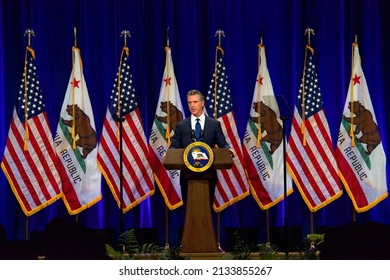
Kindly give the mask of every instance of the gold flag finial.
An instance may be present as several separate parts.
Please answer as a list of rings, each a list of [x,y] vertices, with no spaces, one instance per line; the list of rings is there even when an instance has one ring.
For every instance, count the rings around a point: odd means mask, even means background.
[[[315,30],[309,27],[307,28],[306,29],[304,35],[308,35],[308,45],[310,46],[311,33],[313,35],[315,35],[314,31]]]
[[[124,46],[127,47],[127,37],[131,38],[129,37],[131,37],[130,31],[126,30],[123,30],[121,33],[120,37],[124,37]]]
[[[27,34],[28,38],[28,45],[30,48],[31,44],[31,36],[35,36],[35,34],[33,30],[31,29],[26,29],[25,33],[24,34],[25,37]]]
[[[353,47],[357,46],[357,35],[355,35],[355,41],[352,45],[352,61],[351,70],[352,68],[351,77],[351,81],[350,79],[351,86],[350,105],[350,119],[351,117],[350,126],[350,130],[349,134],[351,138],[351,146],[354,147],[356,146],[355,139],[355,134],[354,130],[355,124],[355,114],[351,113],[355,111],[354,108],[354,101],[353,103],[355,96],[355,87],[353,86],[353,82],[354,64],[355,48]]]
[[[264,48],[262,38],[262,29],[260,29],[260,43],[258,46],[258,74],[256,82],[257,86],[257,110],[258,114],[257,121],[258,126],[257,137],[257,148],[261,147],[262,134],[261,113],[261,92],[262,82],[261,82],[263,77],[261,77],[261,65],[262,61],[261,60],[261,49]]]
[[[171,125],[170,108],[169,104],[171,103],[170,99],[170,93],[171,83],[168,81],[173,77],[170,77],[170,72],[171,56],[169,50],[170,50],[169,43],[169,37],[168,30],[169,32],[169,28],[168,26],[167,33],[167,45],[164,49],[166,53],[166,63],[165,61],[166,69],[166,76],[164,77],[164,81],[166,81],[166,101],[168,105],[166,108],[167,121],[166,122],[165,137],[167,141],[167,147],[169,148],[171,145],[171,135],[170,137],[171,131]]]
[[[222,36],[225,37],[224,31],[219,29],[218,29],[215,34],[215,37],[218,37],[218,45],[220,48],[221,44],[221,38]]]
[[[26,47],[26,51],[24,65],[24,75],[23,73],[24,79],[24,112],[25,124],[24,122],[25,128],[24,151],[28,151],[28,142],[30,139],[29,129],[28,122],[28,105],[29,101],[28,92],[29,92],[28,87],[29,86],[27,82],[27,66],[28,60],[27,56],[28,52],[35,58],[35,54],[33,50],[30,46],[31,40],[30,42],[31,36],[35,36],[34,31],[30,29],[27,29],[24,35],[28,35],[28,46]]]
[[[216,48],[215,59],[214,78],[214,119],[216,119],[218,118],[217,109],[217,91],[218,73],[217,69],[218,63],[217,58],[218,60],[218,51],[220,51],[223,57],[224,53],[224,52],[221,46],[221,38],[222,36],[225,37],[224,31],[219,29],[219,30],[216,31],[215,36],[216,38],[218,35],[218,45]]]

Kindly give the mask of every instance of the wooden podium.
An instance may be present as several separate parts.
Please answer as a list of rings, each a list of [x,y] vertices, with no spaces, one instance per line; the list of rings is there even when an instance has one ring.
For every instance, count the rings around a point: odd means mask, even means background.
[[[214,171],[218,169],[228,169],[232,167],[233,161],[229,149],[223,149],[213,148],[214,161],[210,168],[202,172],[195,172],[188,169],[184,162],[183,155],[184,149],[169,149],[163,162],[164,167],[168,170],[181,170],[181,176],[185,176],[188,181],[187,203],[186,207],[185,222],[181,241],[182,253],[211,253],[218,252],[218,248],[214,231],[211,213],[211,209],[209,193],[209,181]]]

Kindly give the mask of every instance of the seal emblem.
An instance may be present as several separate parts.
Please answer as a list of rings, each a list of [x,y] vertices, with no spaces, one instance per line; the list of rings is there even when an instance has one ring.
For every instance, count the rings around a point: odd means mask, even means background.
[[[208,169],[212,164],[214,160],[214,155],[212,150],[209,145],[203,142],[193,142],[184,150],[183,157],[184,162],[187,168],[195,172],[202,172]]]

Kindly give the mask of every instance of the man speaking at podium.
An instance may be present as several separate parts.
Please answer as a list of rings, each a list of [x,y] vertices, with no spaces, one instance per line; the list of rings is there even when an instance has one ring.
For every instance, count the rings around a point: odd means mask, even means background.
[[[197,90],[190,90],[187,94],[187,102],[191,115],[191,116],[177,123],[171,146],[173,148],[185,148],[193,142],[198,141],[206,143],[213,149],[216,145],[220,148],[230,148],[221,129],[221,125],[219,121],[205,115],[203,111],[204,103],[205,102],[203,94]]]
[[[187,92],[187,102],[191,115],[191,116],[177,123],[170,148],[185,148],[192,143],[197,141],[204,142],[212,148],[216,147],[221,148],[230,148],[222,131],[221,125],[219,121],[205,115],[203,110],[205,101],[204,96],[200,91],[194,89]],[[217,180],[216,172],[214,172],[213,177],[210,181],[210,201],[213,202],[214,195],[214,191]],[[181,185],[183,202],[186,202],[187,186],[185,179],[181,175]],[[232,156],[233,158],[234,154],[231,149]]]

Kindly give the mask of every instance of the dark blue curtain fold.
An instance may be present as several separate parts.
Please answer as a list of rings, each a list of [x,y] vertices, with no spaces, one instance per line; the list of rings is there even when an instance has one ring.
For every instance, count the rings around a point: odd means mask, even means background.
[[[126,40],[130,51],[130,64],[136,91],[140,97],[140,107],[144,128],[148,138],[156,109],[165,62],[164,48],[167,43],[167,27],[176,77],[187,117],[189,112],[186,106],[185,96],[188,90],[195,88],[206,94],[214,69],[215,49],[218,41],[214,34],[219,28],[225,32],[221,42],[224,53],[239,135],[243,137],[249,114],[257,72],[257,46],[262,36],[266,51],[268,66],[275,94],[283,97],[292,111],[302,75],[304,50],[307,40],[304,29],[311,27],[316,33],[311,39],[325,109],[335,147],[351,73],[351,46],[357,35],[362,63],[380,130],[384,148],[388,152],[389,113],[388,109],[390,81],[388,48],[390,42],[386,32],[390,26],[390,19],[386,12],[390,5],[387,1],[371,0],[286,1],[232,0],[225,1],[123,0],[5,0],[0,2],[0,123],[0,156],[4,150],[16,95],[22,75],[24,54],[27,43],[24,33],[29,27],[35,31],[31,44],[36,53],[36,62],[52,131],[55,132],[71,69],[71,49],[75,42],[74,27],[77,31],[77,44],[81,51],[85,77],[95,116],[97,132],[100,137],[109,94],[115,77],[124,40],[120,35],[123,30],[129,30],[132,36]],[[26,219],[2,171],[0,177],[0,222],[5,228],[10,239],[24,239],[27,231],[43,230],[50,220],[60,217],[73,222],[76,217],[68,215],[62,201],[58,201]],[[158,229],[161,245],[165,243],[165,218],[169,219],[169,240],[172,245],[178,245],[184,217],[184,209],[165,212],[165,205],[157,186],[155,194],[149,199],[125,214],[125,228],[153,227]],[[225,230],[230,227],[255,228],[259,229],[259,242],[266,242],[266,212],[260,209],[252,197],[248,196],[220,213],[222,244],[225,240]],[[102,179],[103,200],[78,215],[78,221],[92,228],[114,228],[119,235],[119,210],[106,184]],[[295,187],[294,192],[288,199],[288,210],[282,202],[269,210],[269,226],[283,226],[285,210],[288,212],[289,226],[302,226],[302,235],[310,233],[310,212]],[[352,222],[353,206],[345,191],[342,197],[312,215],[314,226],[330,227]],[[372,221],[390,224],[390,202],[387,198],[371,210],[357,215],[358,222]],[[286,123],[289,136],[290,120]]]

